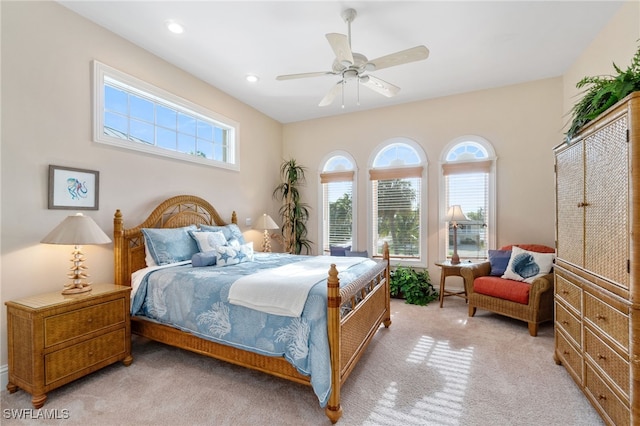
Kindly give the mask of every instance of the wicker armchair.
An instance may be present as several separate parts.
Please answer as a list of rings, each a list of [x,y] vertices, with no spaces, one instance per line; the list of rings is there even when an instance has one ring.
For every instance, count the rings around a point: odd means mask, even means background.
[[[554,279],[552,273],[539,277],[532,282],[526,304],[474,292],[474,280],[479,277],[488,276],[491,270],[491,265],[489,261],[462,268],[461,273],[468,299],[469,313],[470,318],[474,316],[477,308],[485,309],[489,311],[527,322],[530,335],[536,337],[538,330],[538,324],[553,320],[553,304],[554,294],[553,287]],[[529,245],[519,245],[519,247],[533,251],[544,251],[538,249],[545,246]],[[519,283],[514,281],[498,278],[507,282]],[[546,251],[555,250],[546,246]],[[509,249],[509,246],[502,249]]]

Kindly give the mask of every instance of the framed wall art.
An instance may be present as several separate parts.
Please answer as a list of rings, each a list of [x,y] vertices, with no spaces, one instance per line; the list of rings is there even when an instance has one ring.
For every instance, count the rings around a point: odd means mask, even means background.
[[[48,192],[48,209],[85,210],[98,210],[99,204],[99,172],[95,171],[54,165],[49,165]]]

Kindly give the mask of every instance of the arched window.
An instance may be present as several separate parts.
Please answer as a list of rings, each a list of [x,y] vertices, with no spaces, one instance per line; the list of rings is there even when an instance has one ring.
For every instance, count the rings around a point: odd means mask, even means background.
[[[389,244],[390,253],[392,257],[419,262],[426,259],[426,236],[425,203],[426,197],[422,190],[426,158],[420,146],[413,141],[405,138],[395,138],[389,141],[375,153],[369,173],[371,184],[371,213],[372,251],[374,255],[382,255],[384,241]]]
[[[322,199],[320,204],[322,208],[321,228],[322,241],[321,246],[324,252],[328,253],[331,246],[352,247],[355,234],[356,215],[354,213],[354,200],[355,162],[347,153],[332,153],[325,162],[320,173],[320,180],[322,188],[321,193]]]
[[[442,191],[440,219],[442,229],[447,230],[441,240],[445,257],[450,258],[453,253],[453,243],[454,233],[450,225],[447,221],[446,213],[450,206],[460,205],[468,220],[458,222],[457,237],[457,252],[461,259],[486,259],[489,248],[494,248],[496,239],[495,218],[495,164],[496,158],[491,144],[486,140],[478,136],[469,135],[455,139],[445,147],[442,156]]]

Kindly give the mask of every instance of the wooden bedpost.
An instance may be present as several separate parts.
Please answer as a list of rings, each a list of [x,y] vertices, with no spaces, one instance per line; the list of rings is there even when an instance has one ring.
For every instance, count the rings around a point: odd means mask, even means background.
[[[116,285],[124,285],[123,276],[125,263],[128,259],[123,259],[124,248],[122,246],[124,242],[123,238],[124,234],[122,213],[118,208],[114,215],[114,263],[115,261],[114,270],[114,280]]]
[[[385,275],[386,285],[385,284],[386,290],[386,312],[385,317],[382,322],[387,329],[391,325],[390,302],[390,262],[389,247],[387,242],[384,242],[383,249],[383,257],[387,264]]]
[[[342,409],[340,403],[341,371],[340,346],[340,308],[341,304],[340,287],[338,276],[338,272],[335,264],[331,264],[327,281],[328,303],[327,313],[328,332],[331,366],[331,393],[325,409],[325,413],[332,423],[336,423],[342,415]]]

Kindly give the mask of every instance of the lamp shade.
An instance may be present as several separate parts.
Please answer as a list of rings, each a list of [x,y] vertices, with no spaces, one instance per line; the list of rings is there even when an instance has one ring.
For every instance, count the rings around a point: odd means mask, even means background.
[[[99,244],[106,244],[111,242],[111,240],[94,221],[91,217],[85,216],[81,212],[66,218],[46,236],[41,241],[41,243],[52,244],[80,245]]]
[[[468,219],[464,213],[463,212],[460,205],[453,205],[449,207],[449,208],[445,218],[447,222],[454,223],[461,221],[467,221]]]
[[[255,222],[255,225],[254,225],[256,229],[266,230],[275,229],[279,229],[279,227],[276,223],[270,216],[265,213],[263,215],[258,218]]]

